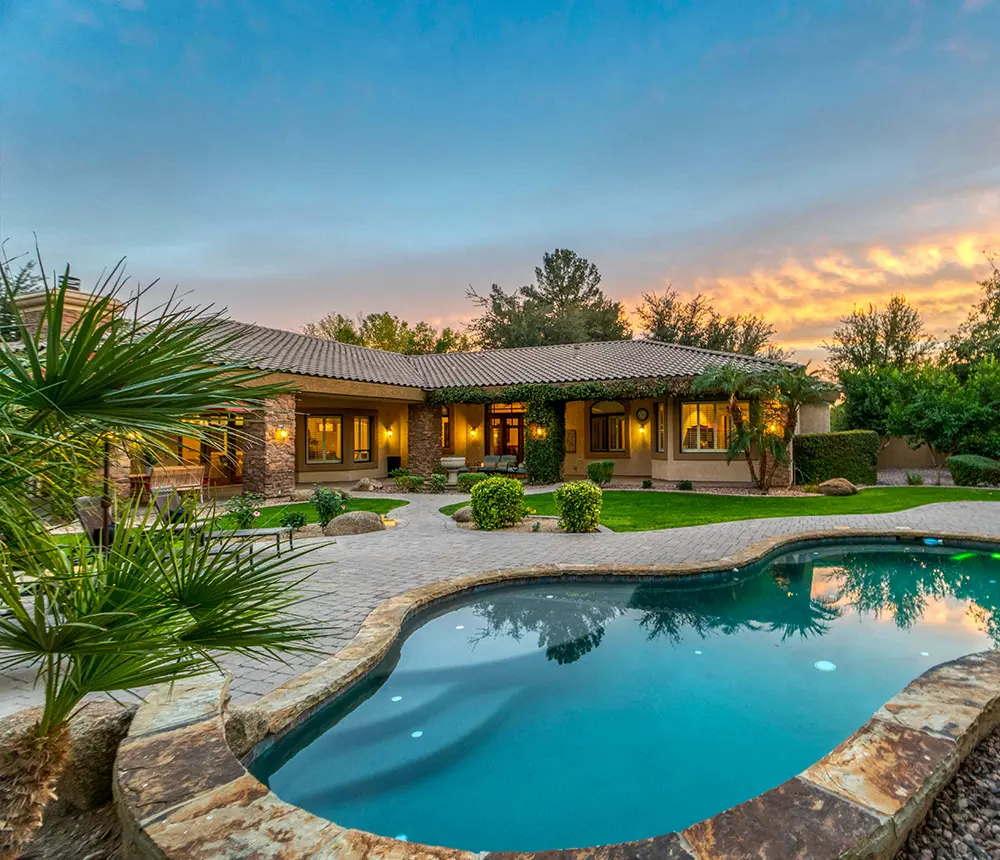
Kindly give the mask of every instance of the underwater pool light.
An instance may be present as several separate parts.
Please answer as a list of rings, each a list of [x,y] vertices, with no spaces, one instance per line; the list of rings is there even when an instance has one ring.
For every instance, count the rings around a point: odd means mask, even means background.
[[[966,559],[975,557],[977,554],[974,552],[965,552],[963,553],[956,554],[950,557],[950,561],[961,561]]]

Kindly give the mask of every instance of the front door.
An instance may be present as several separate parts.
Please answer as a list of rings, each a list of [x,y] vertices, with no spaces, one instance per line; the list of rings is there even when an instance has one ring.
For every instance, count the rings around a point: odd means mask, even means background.
[[[524,411],[514,411],[511,405],[497,404],[488,413],[487,417],[489,429],[487,436],[487,455],[506,455],[516,457],[519,464],[523,461],[524,419]]]

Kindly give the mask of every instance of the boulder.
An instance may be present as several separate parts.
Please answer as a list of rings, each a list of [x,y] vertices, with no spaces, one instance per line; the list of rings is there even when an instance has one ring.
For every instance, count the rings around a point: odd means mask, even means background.
[[[356,491],[363,491],[368,492],[383,489],[383,483],[368,477],[358,480],[352,489]]]
[[[226,740],[231,750],[236,757],[241,758],[251,751],[268,734],[268,717],[262,708],[252,705],[237,705],[230,708],[225,725],[225,732]]]
[[[848,496],[856,494],[858,490],[856,486],[845,478],[834,478],[819,484],[816,489],[819,494],[830,496]]]
[[[306,502],[311,501],[312,494],[311,490],[297,489],[291,493],[290,500],[293,502]]]
[[[468,523],[473,521],[471,506],[465,506],[457,510],[452,514],[452,518],[455,522],[462,523]]]
[[[386,526],[378,514],[370,511],[350,511],[332,519],[323,530],[325,536],[340,536],[353,535],[385,530]]]

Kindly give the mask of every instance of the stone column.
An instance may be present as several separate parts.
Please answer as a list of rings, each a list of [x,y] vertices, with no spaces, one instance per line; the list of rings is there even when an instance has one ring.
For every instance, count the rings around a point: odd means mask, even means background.
[[[243,464],[243,482],[244,492],[261,494],[266,498],[288,497],[294,492],[296,480],[296,443],[295,398],[293,394],[281,394],[267,401],[264,411],[257,413],[246,422]]]
[[[442,430],[440,406],[420,403],[411,403],[408,407],[408,468],[413,474],[428,477],[433,473],[441,471],[440,461],[443,454],[441,443]]]
[[[793,485],[794,465],[794,440],[788,445],[789,463],[779,463],[775,469],[772,483],[772,487],[776,489],[786,489]]]

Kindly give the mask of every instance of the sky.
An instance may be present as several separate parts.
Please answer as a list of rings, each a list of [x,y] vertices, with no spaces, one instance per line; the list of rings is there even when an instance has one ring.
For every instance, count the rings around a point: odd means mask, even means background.
[[[325,314],[390,310],[405,318],[459,326],[475,315],[464,291],[529,283],[544,251],[567,246],[598,265],[606,293],[633,308],[644,292],[709,293],[722,311],[763,313],[799,359],[823,360],[821,343],[851,308],[904,292],[939,336],[955,329],[975,301],[989,254],[1000,250],[1000,0],[792,0],[408,2],[243,0],[0,0],[0,232],[9,255],[32,248],[36,233],[48,269],[70,264],[86,285],[123,255],[136,283],[151,282],[263,325],[295,329]]]

